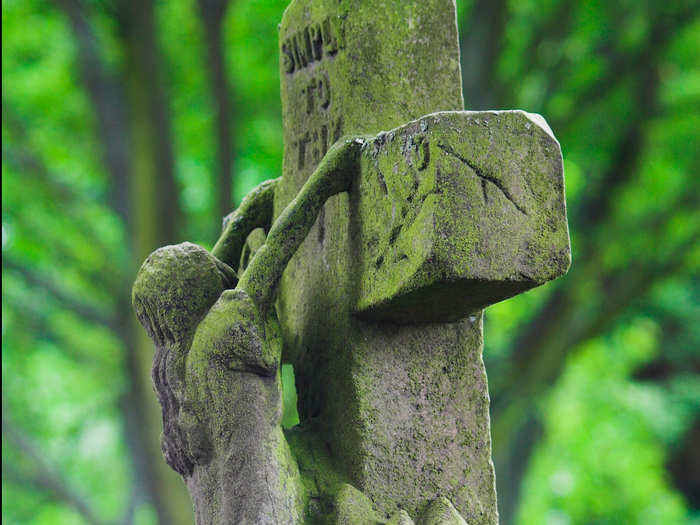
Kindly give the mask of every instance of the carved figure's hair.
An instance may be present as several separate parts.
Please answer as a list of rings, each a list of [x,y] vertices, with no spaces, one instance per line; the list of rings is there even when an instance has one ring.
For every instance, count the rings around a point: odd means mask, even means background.
[[[132,299],[137,316],[156,345],[188,346],[194,329],[225,288],[235,287],[235,272],[196,244],[186,243],[163,247],[153,252],[146,260],[139,271],[133,288]],[[187,351],[187,348],[172,348],[176,351]]]

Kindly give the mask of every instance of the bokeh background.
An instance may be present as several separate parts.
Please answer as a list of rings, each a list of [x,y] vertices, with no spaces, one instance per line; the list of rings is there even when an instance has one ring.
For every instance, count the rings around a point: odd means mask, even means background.
[[[167,469],[159,450],[160,419],[148,374],[153,347],[132,315],[129,291],[138,265],[155,247],[188,239],[210,248],[220,232],[221,220],[257,182],[280,175],[282,148],[276,28],[288,0],[2,0],[2,519],[6,524],[192,524],[190,502],[178,477]],[[700,515],[700,3],[690,0],[465,0],[458,3],[466,108],[521,108],[545,115],[562,144],[574,262],[568,277],[487,310],[485,353],[492,400],[493,442],[502,524],[699,524]],[[292,371],[285,368],[286,424],[294,424]]]

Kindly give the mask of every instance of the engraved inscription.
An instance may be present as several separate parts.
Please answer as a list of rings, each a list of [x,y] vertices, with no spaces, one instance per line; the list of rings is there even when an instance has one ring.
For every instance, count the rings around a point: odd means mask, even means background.
[[[328,16],[323,21],[310,24],[286,39],[281,46],[281,54],[284,71],[289,74],[302,70],[314,62],[318,62],[327,56],[332,56],[345,47],[344,30],[344,19],[338,16]]]
[[[307,169],[318,164],[332,144],[342,136],[342,118],[331,111],[333,100],[331,84],[324,59],[335,56],[339,51],[345,48],[344,15],[328,15],[320,21],[311,23],[289,35],[281,44],[281,53],[282,67],[285,73],[291,77],[287,80],[292,91],[291,103],[298,106],[299,110],[307,115],[306,128],[291,138],[292,156],[298,170]]]
[[[330,119],[329,124],[324,124],[316,128],[311,129],[298,136],[293,140],[292,144],[296,151],[297,155],[297,166],[300,171],[311,162],[314,165],[318,164],[331,145],[341,138],[342,134],[342,117]]]
[[[321,74],[320,76],[311,78],[302,90],[302,92],[305,96],[306,100],[306,110],[307,114],[311,114],[319,108],[327,109],[331,101],[331,93],[329,81],[326,74]]]

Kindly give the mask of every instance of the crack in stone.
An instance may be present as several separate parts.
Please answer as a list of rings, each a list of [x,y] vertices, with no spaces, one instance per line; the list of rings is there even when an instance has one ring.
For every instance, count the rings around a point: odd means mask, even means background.
[[[487,183],[487,180],[482,178],[481,180],[481,184],[482,188],[483,196],[485,203],[488,203]]]
[[[449,145],[440,142],[436,145],[449,155],[454,157],[471,168],[478,177],[484,181],[492,182],[503,194],[519,211],[525,215],[528,215],[527,211],[513,199],[508,190],[502,184],[499,180],[486,174],[477,166],[472,162],[462,156],[451,148]]]
[[[278,523],[277,517],[277,513],[275,507],[274,501],[271,495],[267,467],[265,469],[265,478],[267,493],[269,499],[272,507],[273,516],[275,519],[275,523]]]
[[[375,168],[377,172],[378,176],[378,180],[381,188],[384,194],[384,195],[388,195],[388,189],[385,178],[377,163],[376,162]]]

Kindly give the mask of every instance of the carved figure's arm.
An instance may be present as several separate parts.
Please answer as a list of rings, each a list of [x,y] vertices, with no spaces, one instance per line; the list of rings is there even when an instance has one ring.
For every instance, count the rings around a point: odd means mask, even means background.
[[[240,205],[230,216],[219,239],[212,250],[212,255],[227,264],[237,272],[241,253],[247,237],[254,229],[261,227],[269,231],[273,215],[274,191],[279,179],[274,179],[263,182],[246,195]]]
[[[287,264],[305,238],[316,219],[321,208],[329,197],[349,189],[356,171],[356,163],[364,140],[357,138],[342,138],[332,146],[294,199],[285,209],[272,226],[265,243],[257,252],[240,279],[237,288],[243,289],[254,301],[261,311],[265,312],[274,302],[278,285],[282,274]]]

